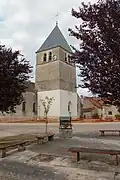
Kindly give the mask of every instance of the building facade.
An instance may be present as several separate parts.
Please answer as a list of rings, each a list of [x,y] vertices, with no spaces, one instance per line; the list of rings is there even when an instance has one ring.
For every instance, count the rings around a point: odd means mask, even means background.
[[[48,117],[57,119],[61,116],[67,116],[71,115],[73,117],[77,117],[77,92],[75,86],[76,88],[76,69],[75,64],[71,62],[71,58],[72,52],[66,40],[60,30],[57,24],[53,30],[40,48],[36,53],[36,72],[35,85],[37,92],[37,102],[38,106],[37,110],[39,118],[40,117],[44,117],[44,109],[42,104],[41,99],[45,99],[46,96],[51,97],[55,98],[48,114]]]
[[[119,114],[118,109],[117,110],[116,106],[103,103],[105,102],[99,98],[93,97],[84,97],[83,100],[83,117],[86,118],[94,118],[98,119],[96,118],[107,119],[115,119],[115,115],[118,114]]]

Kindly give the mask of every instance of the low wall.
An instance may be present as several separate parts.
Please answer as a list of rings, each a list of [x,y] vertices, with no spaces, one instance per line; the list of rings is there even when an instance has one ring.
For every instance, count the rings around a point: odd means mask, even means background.
[[[94,123],[107,122],[120,122],[120,119],[110,119],[112,118],[108,119],[91,119],[93,118],[87,119],[89,118],[85,119],[77,118],[72,120],[74,121],[72,122],[76,122],[87,123]]]
[[[0,123],[9,123],[10,121],[10,123],[14,122],[12,123],[17,122],[15,123],[20,122],[25,122],[32,121],[36,121],[36,118],[32,117],[0,117]]]
[[[45,118],[31,117],[6,117],[2,116],[4,117],[0,117],[0,123],[44,123],[46,122]],[[120,119],[116,120],[118,119],[103,119],[105,120],[101,119],[86,119],[76,118],[72,118],[72,123],[94,123],[109,122],[120,122]],[[48,123],[58,123],[59,121],[60,120],[56,117],[57,118],[48,118]]]
[[[45,121],[46,123],[45,118],[31,117],[0,117],[0,123],[45,123]],[[53,118],[49,118],[48,121],[48,123],[52,122],[50,123],[54,123],[58,122],[58,119],[56,118],[57,119]]]

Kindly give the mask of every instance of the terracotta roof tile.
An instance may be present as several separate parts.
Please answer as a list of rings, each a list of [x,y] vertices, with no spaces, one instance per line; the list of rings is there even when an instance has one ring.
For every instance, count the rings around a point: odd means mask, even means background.
[[[102,108],[104,104],[104,102],[101,98],[91,97],[85,97],[85,99],[89,100],[92,104],[98,108]]]

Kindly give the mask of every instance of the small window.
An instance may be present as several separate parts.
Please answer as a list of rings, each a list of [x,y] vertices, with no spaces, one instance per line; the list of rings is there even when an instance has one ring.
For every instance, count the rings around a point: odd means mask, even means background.
[[[52,52],[49,52],[49,61],[53,60],[52,59]]]
[[[26,102],[23,102],[22,105],[22,112],[25,112],[26,110]]]
[[[70,63],[70,55],[68,55],[68,63]]]
[[[36,109],[36,105],[37,104],[33,103],[33,113],[35,113]]]
[[[65,52],[65,62],[67,62],[67,56]]]
[[[110,111],[109,110],[108,115],[112,115],[112,111]]]
[[[47,54],[45,53],[44,52],[43,61],[46,62],[47,58]]]

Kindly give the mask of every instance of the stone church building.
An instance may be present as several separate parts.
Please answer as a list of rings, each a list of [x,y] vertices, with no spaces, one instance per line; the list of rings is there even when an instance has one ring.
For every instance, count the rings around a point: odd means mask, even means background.
[[[50,109],[49,116],[53,118],[59,118],[59,116],[69,116],[68,106],[70,106],[70,110],[72,118],[77,116],[77,101],[76,82],[76,69],[75,64],[71,63],[70,61],[70,57],[72,53],[71,49],[66,40],[62,34],[57,24],[53,30],[40,48],[36,53],[36,76],[35,85],[37,92],[38,114],[38,116],[43,117],[44,117],[44,110],[40,100],[45,98],[45,96],[52,97],[54,97],[55,101],[54,100],[53,104]]]
[[[68,116],[70,115],[75,118],[79,116],[79,112],[78,108],[79,108],[78,98],[76,86],[76,69],[75,64],[71,62],[71,56],[72,52],[70,47],[67,42],[60,30],[58,26],[58,24],[56,24],[56,25],[50,34],[40,48],[37,50],[36,55],[36,64],[35,83],[31,82],[27,85],[26,93],[24,93],[25,100],[21,105],[16,108],[16,113],[7,115],[8,116],[17,118],[18,117],[22,118],[27,117],[38,117],[43,118],[44,116],[44,109],[42,104],[41,99],[43,99],[47,96],[50,97],[54,97],[54,100],[52,105],[48,114],[48,117],[52,118],[57,119],[61,116]]]

